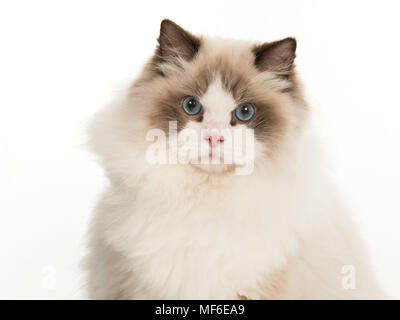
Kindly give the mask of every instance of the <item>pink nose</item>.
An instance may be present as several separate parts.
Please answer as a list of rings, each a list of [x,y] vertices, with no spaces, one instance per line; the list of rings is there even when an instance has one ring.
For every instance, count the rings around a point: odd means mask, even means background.
[[[218,145],[218,144],[223,142],[224,141],[224,137],[219,135],[208,135],[204,137],[206,138],[205,139],[209,141],[209,145],[212,147],[214,147]]]

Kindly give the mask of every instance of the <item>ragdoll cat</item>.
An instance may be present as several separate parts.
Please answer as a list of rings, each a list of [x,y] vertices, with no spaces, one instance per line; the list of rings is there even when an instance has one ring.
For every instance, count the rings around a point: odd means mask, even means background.
[[[157,50],[138,78],[117,101],[96,116],[90,131],[92,150],[99,155],[110,183],[98,204],[90,230],[89,253],[85,261],[90,297],[98,299],[307,299],[378,298],[380,294],[361,244],[335,190],[325,172],[317,140],[308,122],[310,109],[304,98],[294,65],[296,40],[292,38],[260,44],[231,40],[195,36],[169,20],[162,20]],[[229,161],[216,161],[239,148],[233,142],[234,130],[248,130],[254,135],[248,144],[253,149],[249,171],[237,172],[249,164],[249,157],[234,157]],[[188,129],[198,134],[198,140],[187,143],[178,137]],[[197,152],[186,153],[185,161],[178,161],[174,152],[189,146]],[[161,142],[155,148],[156,136]]]

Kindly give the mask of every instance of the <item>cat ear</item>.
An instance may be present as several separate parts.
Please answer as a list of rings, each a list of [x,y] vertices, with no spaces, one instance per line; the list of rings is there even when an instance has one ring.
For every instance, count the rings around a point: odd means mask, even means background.
[[[158,40],[159,44],[159,55],[163,60],[167,60],[178,57],[188,61],[192,59],[198,51],[200,44],[200,39],[191,34],[170,20],[165,19],[161,22],[160,33]]]
[[[255,57],[255,63],[258,69],[262,71],[271,71],[277,73],[281,75],[288,75],[292,70],[295,57],[296,45],[297,47],[296,39],[290,37],[285,39],[256,46],[253,50]]]

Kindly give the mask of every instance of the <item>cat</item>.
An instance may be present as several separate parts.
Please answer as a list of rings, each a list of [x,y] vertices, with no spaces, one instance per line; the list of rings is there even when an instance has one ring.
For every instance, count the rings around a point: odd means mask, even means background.
[[[302,86],[295,69],[296,39],[290,38],[262,44],[194,35],[166,18],[161,25],[156,51],[139,76],[116,101],[96,115],[89,130],[91,148],[105,169],[109,184],[98,203],[90,226],[88,245],[89,251],[84,263],[87,274],[88,296],[94,299],[352,299],[381,298],[382,294],[373,274],[371,264],[339,193],[326,173],[325,163],[319,147],[318,136],[310,123],[311,110],[304,97]],[[253,138],[248,144],[254,150],[253,155],[243,162],[235,158],[228,162],[199,161],[199,157],[211,160],[219,160],[236,150],[232,145],[235,130],[249,130]],[[155,146],[155,140],[176,138],[189,129],[198,135],[198,144],[188,143],[196,151],[181,162],[169,156],[188,144],[179,140],[170,140]],[[248,164],[252,164],[243,172],[237,172]],[[152,147],[159,151],[150,153]]]

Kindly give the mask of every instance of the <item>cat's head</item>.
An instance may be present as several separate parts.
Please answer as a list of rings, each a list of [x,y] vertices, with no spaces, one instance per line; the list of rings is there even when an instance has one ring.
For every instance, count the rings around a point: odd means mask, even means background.
[[[296,39],[286,38],[279,41],[257,44],[241,41],[195,36],[169,20],[162,20],[156,52],[144,69],[141,75],[129,89],[128,102],[123,103],[118,129],[133,132],[137,127],[135,147],[141,146],[141,151],[168,165],[175,161],[187,163],[186,165],[208,173],[227,173],[243,165],[243,159],[234,155],[250,152],[256,166],[276,158],[283,151],[288,140],[295,140],[301,129],[308,109],[303,99],[300,85],[296,75],[294,63],[296,47]],[[154,143],[160,142],[164,136],[167,141],[154,147]],[[147,143],[141,144],[138,139],[148,139]],[[166,153],[161,152],[159,148],[166,148]],[[178,155],[170,156],[176,150]]]

